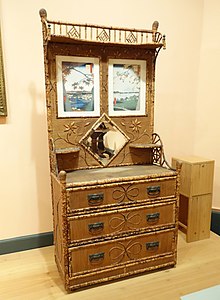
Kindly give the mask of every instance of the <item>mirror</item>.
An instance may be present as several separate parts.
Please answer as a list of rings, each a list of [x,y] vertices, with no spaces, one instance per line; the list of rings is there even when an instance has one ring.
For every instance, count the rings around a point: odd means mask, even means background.
[[[94,158],[98,160],[103,166],[107,166],[125,146],[128,143],[129,139],[115,123],[104,113],[101,117],[86,134],[79,142],[84,148],[92,154]]]

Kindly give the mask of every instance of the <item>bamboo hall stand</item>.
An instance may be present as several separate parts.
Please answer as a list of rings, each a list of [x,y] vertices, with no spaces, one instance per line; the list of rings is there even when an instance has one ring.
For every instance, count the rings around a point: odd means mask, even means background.
[[[179,178],[179,164],[176,170],[170,168],[164,157],[163,145],[159,136],[154,131],[154,97],[155,63],[160,49],[165,47],[165,37],[158,32],[158,22],[154,22],[151,30],[140,30],[58,22],[47,20],[47,13],[43,8],[40,12],[42,24],[45,68],[46,98],[50,152],[51,184],[52,189],[55,257],[57,266],[67,291],[147,272],[175,266],[177,253]],[[130,78],[130,85],[138,86],[137,94],[118,97],[113,78],[121,83]]]

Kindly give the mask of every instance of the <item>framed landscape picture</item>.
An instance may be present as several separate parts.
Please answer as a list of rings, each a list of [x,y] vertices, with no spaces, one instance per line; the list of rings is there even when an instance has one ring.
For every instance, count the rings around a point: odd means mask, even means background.
[[[56,56],[57,91],[58,117],[85,117],[100,116],[100,100],[99,77],[99,58],[84,57],[64,56]]]
[[[109,116],[120,116],[141,115],[145,115],[146,107],[146,61],[142,60],[133,60],[109,59],[109,96],[108,100],[109,108]]]

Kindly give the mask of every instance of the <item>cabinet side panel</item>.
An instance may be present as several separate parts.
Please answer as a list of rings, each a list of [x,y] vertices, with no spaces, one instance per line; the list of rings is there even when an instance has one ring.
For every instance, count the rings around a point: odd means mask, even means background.
[[[194,164],[192,168],[192,183],[193,181],[191,194],[192,196],[196,195],[200,195],[205,194],[212,193],[213,185],[214,164],[214,161],[213,163],[209,162],[211,163],[206,163]]]
[[[187,242],[190,242],[207,238],[209,238],[210,234],[210,227],[211,209],[212,197],[211,193],[206,195],[196,196],[189,198],[189,204],[188,221]]]
[[[185,196],[189,196],[191,192],[191,179],[192,165],[184,162],[178,159],[174,158],[172,160],[172,167],[176,168],[178,160],[179,161],[183,164],[182,165],[180,173],[180,194],[184,195]]]
[[[53,207],[53,211],[54,233],[55,256],[56,263],[62,278],[65,282],[65,275],[67,272],[66,268],[67,262],[67,256],[65,255],[66,249],[66,242],[65,233],[66,229],[65,222],[63,222],[63,214],[65,198],[64,200],[63,198],[65,195],[62,184],[59,181],[52,173],[51,175],[52,185]]]
[[[205,194],[207,195],[202,195],[198,197],[200,201],[199,202],[199,211],[201,212],[200,215],[200,222],[199,226],[200,228],[199,239],[205,239],[210,237],[210,232],[211,216],[212,198],[212,194]]]

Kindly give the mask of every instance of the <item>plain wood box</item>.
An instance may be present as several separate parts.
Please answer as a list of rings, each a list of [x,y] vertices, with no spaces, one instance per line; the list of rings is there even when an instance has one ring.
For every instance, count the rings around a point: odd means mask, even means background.
[[[211,217],[212,195],[213,184],[214,168],[214,160],[211,160],[195,156],[190,156],[186,157],[176,157],[172,159],[172,166],[175,168],[177,161],[182,163],[182,167],[180,177],[180,193],[179,216],[179,223],[180,227],[186,234],[186,238],[187,242],[190,242],[203,239],[210,237],[210,223]]]
[[[181,174],[180,179],[180,193],[183,195],[188,197],[212,193],[213,186],[214,164],[214,160],[211,160],[195,156],[189,156],[185,157],[178,157],[172,159],[172,166],[175,167],[177,161],[182,162]]]

